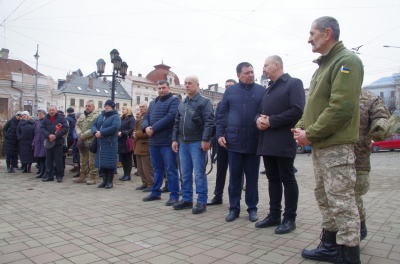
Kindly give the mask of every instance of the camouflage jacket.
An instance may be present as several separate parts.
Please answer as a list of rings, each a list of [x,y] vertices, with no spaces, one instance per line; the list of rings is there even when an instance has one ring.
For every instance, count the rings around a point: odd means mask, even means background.
[[[390,136],[397,128],[399,124],[399,118],[396,114],[390,117],[390,114],[386,108],[382,99],[373,93],[366,90],[362,89],[360,95],[360,116],[359,139],[358,143],[355,146],[355,153],[356,157],[355,164],[356,171],[370,171],[371,140],[380,141]]]
[[[92,124],[96,119],[99,115],[99,112],[94,110],[90,114],[86,115],[85,112],[81,114],[79,118],[76,123],[76,132],[79,139],[82,135],[83,136],[86,142],[89,143],[91,142],[93,138],[93,134],[91,132],[91,128]]]

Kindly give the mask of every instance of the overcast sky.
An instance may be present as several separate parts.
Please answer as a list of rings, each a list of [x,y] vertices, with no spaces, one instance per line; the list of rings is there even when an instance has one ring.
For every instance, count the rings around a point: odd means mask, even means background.
[[[316,67],[312,61],[320,55],[311,52],[311,45],[307,43],[311,22],[320,16],[329,15],[338,19],[341,30],[340,38],[348,49],[359,47],[359,55],[365,66],[364,86],[380,78],[400,71],[400,48],[384,48],[383,44],[400,47],[400,1],[396,0],[338,0],[334,1],[316,0],[240,0],[129,0],[86,0],[0,0],[0,48],[10,49],[10,58],[24,61],[35,69],[34,54],[39,43],[39,72],[57,79],[65,79],[66,74],[80,68],[86,76],[96,70],[96,61],[102,57],[106,62],[106,73],[112,70],[109,53],[114,48],[119,50],[121,58],[129,64],[128,71],[145,76],[158,64],[163,61],[180,79],[182,84],[186,75],[195,75],[199,77],[201,87],[206,88],[208,84],[218,83],[221,87],[228,78],[236,78],[235,68],[238,63],[245,61],[252,63],[259,81],[265,58],[271,55],[280,55],[284,63],[284,71],[302,80],[306,88]]]

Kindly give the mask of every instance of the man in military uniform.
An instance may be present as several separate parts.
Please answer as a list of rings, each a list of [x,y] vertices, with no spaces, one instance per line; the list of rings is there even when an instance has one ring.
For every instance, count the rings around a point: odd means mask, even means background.
[[[360,95],[360,117],[359,140],[355,147],[355,153],[356,157],[355,162],[356,175],[355,192],[356,205],[357,205],[360,216],[360,223],[361,227],[360,234],[360,239],[362,240],[367,236],[366,217],[365,209],[363,206],[363,200],[361,196],[366,194],[368,192],[370,185],[369,173],[370,169],[371,140],[377,141],[381,141],[390,136],[400,126],[400,117],[394,113],[389,119],[390,115],[384,104],[383,100],[378,96],[371,92],[363,89]]]
[[[76,132],[78,136],[78,146],[80,154],[80,173],[79,178],[74,179],[73,182],[78,183],[85,183],[88,185],[92,185],[96,183],[96,178],[98,174],[98,170],[95,166],[95,154],[89,151],[89,145],[94,138],[93,134],[91,132],[91,126],[98,116],[98,114],[95,110],[94,102],[90,99],[85,106],[86,110],[80,116],[76,124]],[[90,179],[86,180],[86,177],[89,172]]]
[[[347,264],[360,264],[360,218],[356,204],[354,191],[356,178],[354,145],[358,142],[359,136],[360,115],[359,100],[363,78],[364,70],[361,60],[353,53],[347,49],[339,39],[340,33],[340,28],[336,18],[326,16],[316,19],[312,24],[308,41],[312,47],[312,51],[322,55],[316,60],[319,67],[315,72],[310,84],[309,95],[304,111],[303,116],[293,130],[294,136],[300,146],[312,145],[313,149],[312,155],[314,166],[315,181],[316,185],[314,191],[316,200],[322,215],[322,228],[321,243],[318,248],[311,250],[302,250],[302,256],[307,259]]]

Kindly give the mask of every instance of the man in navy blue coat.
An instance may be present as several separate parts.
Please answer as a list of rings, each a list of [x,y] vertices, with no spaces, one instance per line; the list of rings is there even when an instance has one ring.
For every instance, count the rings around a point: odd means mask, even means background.
[[[255,224],[256,228],[263,228],[273,226],[278,226],[275,230],[275,234],[284,234],[293,231],[296,227],[295,222],[299,192],[297,182],[295,178],[293,163],[296,155],[296,149],[297,145],[293,137],[291,130],[302,116],[305,102],[305,95],[302,81],[284,73],[282,59],[278,56],[274,55],[266,58],[263,70],[270,82],[262,101],[259,112],[256,118],[257,127],[261,130],[258,147],[257,154],[262,155],[269,184],[270,212],[268,216],[262,221]],[[283,221],[281,221],[282,197],[283,190],[284,190],[285,204]]]
[[[178,202],[179,182],[177,163],[177,157],[176,153],[172,151],[172,135],[175,118],[180,101],[178,97],[174,97],[170,91],[169,84],[167,81],[163,80],[158,82],[158,86],[157,87],[159,95],[155,100],[150,103],[149,108],[142,122],[142,129],[149,137],[150,155],[154,173],[154,184],[151,191],[151,194],[143,198],[143,202],[152,201],[161,199],[161,188],[163,181],[165,171],[167,174],[168,184],[168,188],[170,191],[170,198],[166,203],[167,206],[171,206]]]
[[[236,68],[239,83],[235,84],[225,91],[218,113],[217,122],[217,130],[216,137],[220,145],[227,148],[229,164],[230,178],[228,190],[230,206],[228,215],[225,221],[230,222],[239,217],[240,211],[240,204],[243,182],[243,172],[246,178],[247,190],[245,194],[245,201],[248,207],[249,220],[253,222],[258,219],[257,213],[258,195],[258,181],[260,158],[256,155],[259,133],[255,122],[255,118],[265,91],[264,87],[254,82],[254,73],[253,66],[247,62],[242,62]]]

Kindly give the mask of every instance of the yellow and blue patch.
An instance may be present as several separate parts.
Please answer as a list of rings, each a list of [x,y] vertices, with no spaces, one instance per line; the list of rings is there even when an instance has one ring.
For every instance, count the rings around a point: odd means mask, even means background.
[[[341,69],[341,73],[349,74],[350,72],[350,68],[349,68],[342,66]]]

